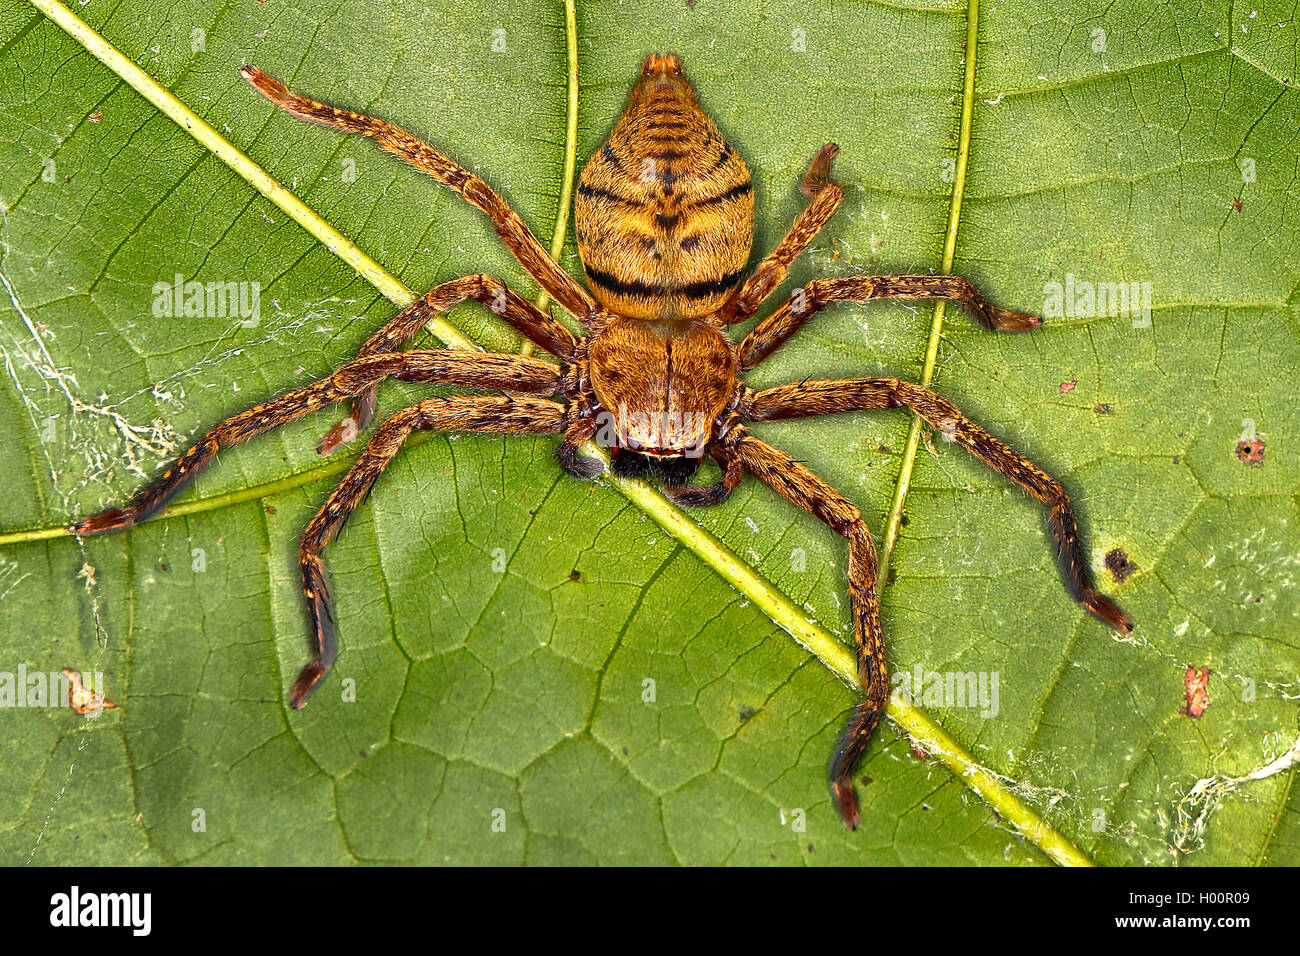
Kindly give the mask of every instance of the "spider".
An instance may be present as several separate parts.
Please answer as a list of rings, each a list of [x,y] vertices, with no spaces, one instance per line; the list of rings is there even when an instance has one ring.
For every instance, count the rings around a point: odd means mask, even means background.
[[[992,306],[964,277],[922,275],[864,275],[814,279],[756,324],[737,345],[724,333],[728,327],[752,318],[842,202],[844,192],[829,176],[838,147],[832,142],[818,150],[800,184],[809,201],[777,246],[746,278],[753,235],[753,193],[748,169],[701,107],[676,55],[649,55],[614,131],[583,169],[575,202],[576,236],[588,289],[561,268],[517,214],[484,181],[391,123],[305,98],[251,65],[239,72],[257,91],[295,118],[367,137],[478,206],[522,266],[587,332],[581,336],[489,275],[473,274],[442,283],[400,312],[330,376],[242,412],[213,427],[125,506],[84,517],[72,527],[81,536],[124,530],[150,517],[192,481],[218,452],[332,404],[350,401],[350,414],[323,438],[317,450],[327,456],[369,426],[376,413],[376,389],[386,379],[466,387],[490,394],[430,398],[399,410],[378,425],[360,456],[309,523],[300,542],[299,559],[310,629],[311,657],[290,690],[290,706],[301,709],[332,667],[338,648],[322,553],[414,430],[561,435],[555,455],[563,470],[588,481],[603,473],[604,463],[579,449],[590,439],[609,448],[614,473],[656,480],[670,499],[685,506],[719,505],[748,472],[845,538],[860,696],[829,766],[832,797],[850,830],[861,822],[854,774],[887,703],[889,685],[877,590],[877,555],[859,509],[800,462],[748,432],[747,423],[906,407],[1047,506],[1066,588],[1093,616],[1124,633],[1133,627],[1128,617],[1093,585],[1068,497],[1056,479],[964,417],[957,407],[928,388],[891,378],[807,380],[754,392],[742,378],[830,303],[882,299],[955,300],[990,331],[1022,332],[1041,327],[1041,318]],[[480,302],[559,363],[524,355],[442,350],[400,350],[427,322],[469,298]],[[721,477],[709,486],[692,482],[705,454],[716,461]]]

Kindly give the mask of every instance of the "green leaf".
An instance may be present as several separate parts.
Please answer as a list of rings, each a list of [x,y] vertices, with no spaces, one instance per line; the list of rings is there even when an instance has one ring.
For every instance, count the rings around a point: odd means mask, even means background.
[[[1300,862],[1300,815],[1292,786],[1297,694],[1297,418],[1288,387],[1298,364],[1296,25],[1291,10],[1067,3],[1046,17],[1031,3],[819,6],[581,4],[570,30],[560,4],[426,11],[352,0],[326,12],[184,1],[156,11],[78,5],[86,33],[13,0],[0,0],[1,440],[9,488],[0,508],[0,672],[101,671],[117,708],[92,721],[62,709],[0,708],[11,772],[0,777],[0,851],[7,862],[662,862],[1243,864]],[[846,833],[829,802],[824,770],[852,697],[843,541],[749,480],[726,505],[684,517],[638,485],[584,485],[559,475],[549,440],[441,436],[412,444],[328,552],[343,655],[310,708],[290,713],[285,691],[307,655],[295,557],[298,533],[347,462],[321,462],[312,449],[335,416],[326,413],[225,454],[168,516],[125,535],[80,542],[60,530],[74,517],[124,500],[202,428],[263,398],[331,371],[417,289],[480,270],[538,294],[474,209],[373,147],[280,115],[238,80],[237,65],[251,61],[309,94],[394,120],[486,177],[550,243],[577,164],[604,140],[646,52],[679,52],[703,102],[755,174],[758,256],[772,247],[804,202],[794,185],[818,146],[834,139],[848,199],[780,293],[821,274],[954,270],[1009,308],[1041,310],[1053,282],[1150,282],[1151,315],[1069,315],[1028,336],[995,336],[925,304],[827,309],[750,379],[755,388],[801,378],[886,375],[926,381],[1065,482],[1076,502],[1093,570],[1139,625],[1123,640],[1088,618],[1064,594],[1039,506],[899,412],[756,427],[852,497],[893,554],[882,603],[894,670],[998,675],[997,715],[943,701],[890,714],[942,760],[919,758],[894,726],[883,727],[863,768],[864,827]],[[154,283],[258,281],[260,318],[154,316]],[[433,335],[512,350],[521,344],[478,306],[458,308]],[[1187,666],[1210,667],[1209,708],[1197,719],[1180,714]],[[380,393],[387,410],[429,392],[395,385]],[[125,83],[132,62],[175,100]],[[1117,548],[1133,569],[1117,583],[1102,560]],[[576,127],[571,128],[570,45],[578,62]],[[571,238],[562,262],[582,274]],[[1240,461],[1247,436],[1263,462]]]

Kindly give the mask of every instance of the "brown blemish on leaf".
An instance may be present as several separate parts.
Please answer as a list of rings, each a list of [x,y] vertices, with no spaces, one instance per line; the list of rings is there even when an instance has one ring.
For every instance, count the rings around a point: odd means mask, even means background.
[[[1059,391],[1062,395],[1068,393],[1074,390],[1077,385],[1077,380],[1069,380],[1071,381],[1059,383]]]
[[[1266,443],[1263,439],[1255,438],[1256,439],[1239,441],[1236,446],[1236,455],[1241,462],[1252,467],[1257,467],[1262,464],[1264,451]]]
[[[1208,688],[1208,681],[1210,673],[1208,666],[1204,666],[1198,671],[1193,665],[1186,668],[1184,679],[1186,702],[1179,712],[1184,715],[1194,719],[1200,718],[1209,705]]]
[[[1108,403],[1100,403],[1094,407],[1094,412],[1100,415],[1112,414],[1112,406]]]
[[[68,705],[79,715],[96,714],[103,709],[110,709],[117,708],[117,704],[105,699],[103,695],[84,686],[80,672],[70,668],[65,668],[60,671],[69,681]]]
[[[1116,547],[1106,554],[1104,561],[1105,566],[1116,583],[1121,583],[1135,571],[1139,568],[1129,557],[1123,549]]]

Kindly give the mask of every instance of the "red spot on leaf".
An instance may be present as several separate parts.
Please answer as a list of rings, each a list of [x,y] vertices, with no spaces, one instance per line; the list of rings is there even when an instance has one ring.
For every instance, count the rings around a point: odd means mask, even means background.
[[[1189,666],[1186,670],[1184,677],[1186,704],[1180,709],[1180,713],[1191,718],[1200,718],[1209,705],[1208,688],[1208,683],[1210,672],[1208,666],[1203,666],[1199,671],[1193,666]]]
[[[1236,446],[1236,455],[1241,462],[1256,468],[1262,464],[1264,451],[1266,443],[1261,439],[1239,441]]]

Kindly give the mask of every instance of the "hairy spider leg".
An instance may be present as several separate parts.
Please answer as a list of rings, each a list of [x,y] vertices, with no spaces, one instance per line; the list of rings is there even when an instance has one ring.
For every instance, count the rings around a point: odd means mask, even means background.
[[[723,324],[734,324],[749,319],[784,279],[793,260],[804,251],[842,203],[844,195],[841,187],[829,179],[830,166],[838,153],[837,144],[829,143],[821,148],[812,161],[801,183],[801,192],[812,201],[800,214],[774,250],[759,265],[741,287],[736,290],[719,312]]]
[[[432,319],[468,299],[476,300],[486,306],[524,336],[548,352],[566,361],[572,361],[578,348],[578,341],[566,327],[492,277],[484,274],[474,274],[442,283],[406,307],[364,343],[358,353],[359,357],[398,350]],[[377,383],[351,399],[350,416],[334,426],[318,445],[318,453],[327,456],[370,425],[376,411]]]
[[[1062,485],[1027,459],[968,420],[954,405],[927,388],[893,379],[807,381],[763,390],[744,401],[738,413],[748,421],[769,421],[843,412],[909,407],[947,439],[955,441],[1049,507],[1049,521],[1057,541],[1060,566],[1068,592],[1091,614],[1124,634],[1132,631],[1132,621],[1110,598],[1096,591],[1079,539],[1077,526],[1069,500]],[[830,766],[831,788],[846,826],[855,828],[859,819],[858,800],[852,778],[885,705],[888,691],[876,588],[877,569],[874,547],[856,509],[808,471],[768,446],[757,448],[748,438],[739,444],[743,464],[770,486],[813,514],[850,540],[850,594],[853,602],[860,677],[865,697],[853,712]]]
[[[485,212],[508,249],[548,295],[585,324],[591,322],[598,308],[589,293],[558,265],[518,214],[487,184],[424,142],[389,122],[332,106],[292,92],[280,81],[249,65],[240,67],[242,77],[270,101],[296,118],[375,140],[379,146],[463,195],[465,199]]]
[[[789,300],[772,313],[758,322],[740,346],[740,366],[743,371],[751,370],[767,358],[808,320],[831,301],[865,301],[873,299],[937,299],[959,302],[983,327],[997,331],[1026,331],[1042,326],[1041,317],[999,308],[990,304],[968,280],[957,276],[868,276],[864,275],[816,279],[794,292]]]
[[[111,508],[79,520],[72,528],[78,535],[92,535],[128,529],[149,518],[188,485],[209,464],[220,449],[233,447],[275,428],[297,420],[325,406],[341,402],[371,388],[386,378],[549,395],[561,393],[561,372],[551,363],[518,355],[434,350],[372,355],[347,363],[327,378],[294,389],[269,402],[258,404],[217,424],[163,471],[162,475],[121,508]]]
[[[785,453],[749,435],[739,440],[737,448],[742,465],[780,495],[818,518],[847,540],[849,547],[848,581],[853,620],[859,684],[863,697],[855,707],[829,768],[832,793],[846,828],[855,829],[860,821],[859,801],[853,775],[886,708],[889,691],[888,671],[877,594],[877,557],[874,543],[858,509],[825,481]]]
[[[382,472],[396,455],[413,430],[467,431],[521,435],[560,433],[567,427],[567,409],[560,403],[540,398],[501,396],[457,396],[425,400],[394,413],[377,428],[366,448],[309,523],[302,538],[299,553],[304,592],[311,628],[312,659],[301,671],[292,688],[290,702],[294,709],[302,708],[331,667],[337,654],[337,639],[321,550],[336,536],[350,513],[363,501]]]
[[[1077,525],[1068,496],[1060,483],[1019,453],[967,419],[955,405],[928,388],[895,379],[862,379],[809,381],[770,388],[755,394],[745,410],[747,420],[767,421],[843,412],[909,407],[948,441],[955,441],[985,463],[1029,492],[1049,509],[1049,521],[1057,541],[1061,570],[1067,590],[1075,600],[1101,621],[1123,633],[1131,632],[1133,624],[1111,599],[1096,590],[1080,543]]]

